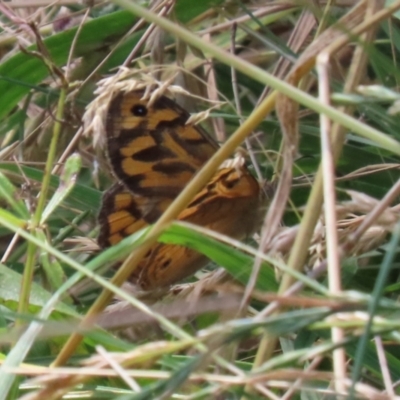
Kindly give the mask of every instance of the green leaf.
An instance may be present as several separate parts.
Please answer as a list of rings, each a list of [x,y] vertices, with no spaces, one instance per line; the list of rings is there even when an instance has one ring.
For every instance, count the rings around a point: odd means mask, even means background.
[[[75,185],[76,180],[79,172],[81,168],[81,157],[77,154],[72,154],[67,160],[63,169],[60,180],[60,184],[58,188],[50,200],[42,214],[41,219],[41,224],[45,223],[48,218],[52,213],[63,201],[70,193]]]
[[[19,301],[22,278],[20,274],[14,271],[2,264],[0,264],[0,303],[11,309],[16,309]],[[38,311],[49,301],[51,294],[39,285],[33,282],[30,298],[30,312],[35,313]],[[62,303],[58,303],[55,308],[59,312],[72,316],[77,316],[76,312],[68,306]]]
[[[173,224],[160,236],[159,241],[165,243],[176,244],[186,246],[203,254],[219,265],[223,267],[240,282],[246,285],[252,272],[254,261],[253,257],[216,240],[199,233],[181,225]],[[256,285],[256,289],[267,291],[277,291],[277,285],[273,268],[264,262],[261,266]]]
[[[66,200],[66,203],[72,206],[80,209],[89,210],[96,212],[99,210],[101,201],[101,192],[86,185],[78,184],[78,183],[72,188],[71,192]],[[8,163],[0,163],[0,170],[19,175],[21,170],[22,170],[26,177],[36,182],[42,182],[44,172],[42,171],[31,167],[21,166],[20,169],[17,165]],[[52,175],[50,182],[50,186],[54,191],[60,184],[60,177]]]
[[[60,263],[46,251],[41,248],[39,259],[51,288],[55,290],[60,287],[65,279],[65,275],[62,267]],[[47,238],[45,234],[41,230],[37,230],[36,234],[39,239],[44,242],[47,242]]]
[[[0,199],[6,200],[10,207],[21,217],[25,219],[29,219],[29,213],[23,201],[18,199],[18,194],[16,189],[14,186],[4,174],[0,172]]]
[[[191,0],[178,0],[174,8],[175,13],[180,22],[184,23],[189,21],[194,18],[198,17],[201,13],[205,12],[211,8],[211,7],[215,7],[222,4],[224,2],[221,0],[205,0],[194,2]]]

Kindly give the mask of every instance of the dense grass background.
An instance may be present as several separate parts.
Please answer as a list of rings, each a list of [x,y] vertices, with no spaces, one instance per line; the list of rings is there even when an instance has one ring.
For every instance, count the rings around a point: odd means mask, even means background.
[[[396,111],[399,79],[400,28],[396,9],[400,4],[341,2],[334,6],[322,2],[318,8],[294,3],[177,0],[175,4],[139,5],[120,0],[87,6],[73,1],[61,5],[12,2],[1,5],[0,64],[0,272],[1,328],[0,399],[116,398],[121,399],[185,398],[253,399],[326,398],[391,398],[399,394],[400,366],[398,308],[399,274],[399,117]],[[132,68],[134,79],[168,80],[205,99],[225,101],[203,125],[222,145],[221,161],[248,135],[249,167],[276,186],[276,201],[271,203],[268,224],[249,242],[232,246],[194,227],[172,224],[157,240],[190,246],[210,257],[209,275],[204,271],[168,292],[142,296],[127,294],[110,281],[113,271],[104,267],[136,250],[148,231],[141,232],[102,252],[95,249],[96,219],[102,193],[113,181],[103,152],[81,128],[86,105],[96,100],[97,81],[117,74],[122,65]],[[81,324],[104,287],[124,299],[100,317],[98,328]],[[314,68],[317,55],[329,49],[330,63],[325,77]],[[323,190],[316,176],[320,168],[325,184],[334,183],[336,190],[324,193],[326,214],[317,206]],[[321,151],[321,137],[327,133],[337,158],[335,169],[329,167],[330,150]],[[192,99],[184,104],[191,112],[207,110],[211,103]],[[330,98],[318,99],[318,88],[330,87]],[[321,130],[321,114],[330,116],[332,124]],[[82,341],[67,339],[79,331]],[[289,96],[276,98],[273,88]],[[286,291],[296,279],[299,283],[290,293]],[[235,281],[216,268],[221,265]],[[334,226],[325,215],[336,215]],[[214,172],[211,164],[204,174]]]

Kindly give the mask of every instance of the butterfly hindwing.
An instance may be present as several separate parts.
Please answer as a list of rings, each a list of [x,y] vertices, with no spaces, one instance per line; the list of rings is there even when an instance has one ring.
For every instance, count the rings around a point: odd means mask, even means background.
[[[246,168],[225,168],[218,171],[208,184],[192,201],[186,209],[181,212],[177,219],[199,225],[237,239],[241,239],[251,234],[260,223],[260,201],[261,201],[259,184]],[[183,246],[175,245],[157,244],[140,263],[137,270],[138,281],[143,289],[152,289],[162,286],[167,286],[180,281],[203,267],[209,262],[207,257],[196,251]]]
[[[169,199],[154,197],[150,199],[146,197],[136,195],[127,189],[122,183],[118,182],[105,192],[103,197],[102,204],[98,218],[100,227],[98,242],[101,247],[107,247],[116,244],[124,238],[151,224],[155,223],[171,202]]]

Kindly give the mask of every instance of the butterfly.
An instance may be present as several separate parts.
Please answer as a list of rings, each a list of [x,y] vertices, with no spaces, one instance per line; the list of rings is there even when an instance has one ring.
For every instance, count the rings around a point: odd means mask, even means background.
[[[155,222],[218,148],[218,144],[199,126],[186,123],[191,115],[171,99],[165,96],[161,96],[151,103],[144,98],[144,90],[134,90],[129,92],[121,92],[112,100],[108,110],[106,125],[106,136],[108,159],[117,182],[104,193],[101,207],[98,218],[100,229],[98,243],[102,248],[114,245],[129,235]],[[177,219],[206,227],[240,240],[253,233],[260,221],[260,207],[263,195],[260,185],[245,165],[219,169],[204,189],[197,194],[186,209],[181,212]],[[167,287],[182,280],[208,264],[209,260],[204,255],[183,246],[164,244],[155,244],[139,264],[130,280],[145,290]]]

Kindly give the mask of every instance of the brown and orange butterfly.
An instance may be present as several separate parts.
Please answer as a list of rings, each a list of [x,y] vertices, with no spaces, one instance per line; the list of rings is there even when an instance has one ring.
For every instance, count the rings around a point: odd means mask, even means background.
[[[106,129],[108,157],[114,174],[118,180],[104,195],[99,217],[100,231],[98,242],[101,247],[107,247],[117,243],[127,236],[156,221],[196,173],[215,152],[218,146],[200,127],[186,123],[189,117],[189,113],[169,98],[162,96],[150,104],[148,100],[143,99],[144,90],[137,90],[117,95],[111,103],[108,110]],[[244,166],[229,168],[221,168],[208,184],[179,216],[178,220],[189,222],[209,228],[237,239],[241,239],[254,232],[260,219],[259,213],[262,191],[258,182]],[[146,290],[169,286],[189,276],[208,263],[208,259],[203,255],[193,250],[178,245],[156,244],[141,261],[131,280]]]

